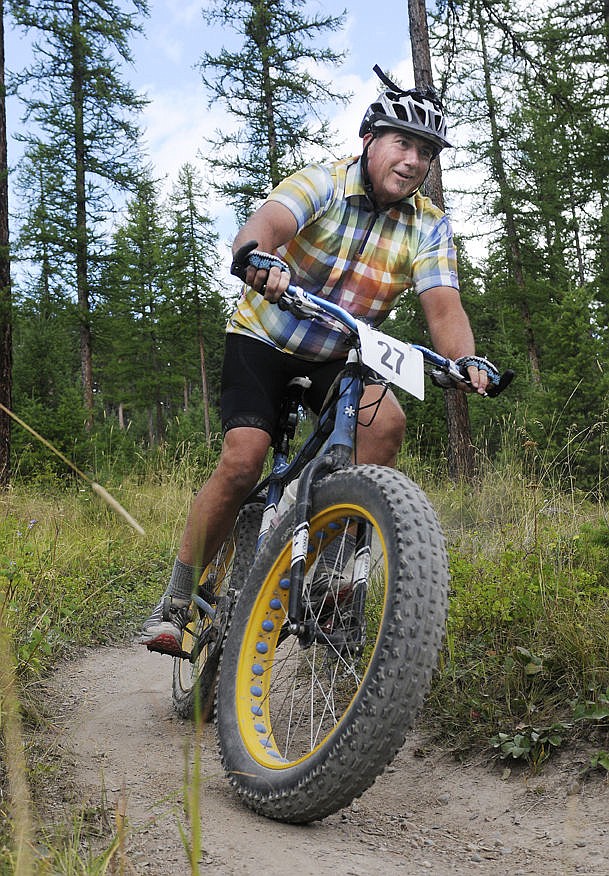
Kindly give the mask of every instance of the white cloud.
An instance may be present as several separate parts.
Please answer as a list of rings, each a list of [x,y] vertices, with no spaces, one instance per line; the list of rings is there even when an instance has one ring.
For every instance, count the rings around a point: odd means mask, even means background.
[[[150,87],[147,91],[150,102],[143,111],[142,124],[145,131],[144,146],[152,161],[158,175],[174,177],[180,166],[195,159],[205,137],[216,125],[212,120],[214,113],[207,108],[202,89],[187,88],[156,91]]]
[[[201,11],[203,5],[200,0],[191,0],[191,3],[186,0],[165,0],[160,5],[166,8],[170,18],[180,23],[190,24],[201,19]]]
[[[165,36],[161,39],[158,38],[154,39],[154,44],[169,61],[176,66],[184,63],[185,49],[183,41],[174,37]]]
[[[221,240],[224,262],[229,258],[227,246],[231,242],[237,230],[234,212],[209,185],[207,168],[203,159],[205,141],[217,128],[226,127],[228,120],[225,111],[217,107],[208,108],[203,86],[192,83],[182,89],[148,90],[151,102],[144,111],[142,122],[145,130],[144,145],[154,169],[154,175],[162,181],[162,194],[167,194],[176,183],[179,169],[186,163],[194,165],[203,178],[205,186],[205,204],[208,215],[213,219]]]

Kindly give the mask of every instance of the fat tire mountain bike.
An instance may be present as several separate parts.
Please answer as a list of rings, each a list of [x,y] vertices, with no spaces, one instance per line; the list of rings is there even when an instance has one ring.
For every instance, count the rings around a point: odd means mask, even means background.
[[[399,752],[428,692],[444,636],[448,599],[448,565],[443,532],[434,509],[420,487],[401,472],[383,466],[353,464],[360,397],[370,370],[420,396],[424,362],[431,366],[434,382],[444,385],[468,381],[466,369],[424,347],[403,344],[362,324],[341,308],[291,285],[278,304],[304,319],[329,320],[342,327],[352,346],[344,370],[329,394],[314,430],[291,460],[289,454],[307,381],[299,377],[288,386],[279,425],[273,440],[272,470],[244,503],[232,533],[204,573],[191,607],[191,621],[183,632],[183,655],[174,662],[173,697],[177,712],[186,717],[199,710],[205,718],[214,710],[221,756],[226,773],[240,798],[256,812],[277,820],[301,824],[326,817],[361,795]],[[490,395],[497,395],[511,382],[512,371],[500,375],[489,362]],[[248,259],[257,267],[267,267],[267,254],[252,252]],[[295,500],[283,513],[281,499],[288,487]]]

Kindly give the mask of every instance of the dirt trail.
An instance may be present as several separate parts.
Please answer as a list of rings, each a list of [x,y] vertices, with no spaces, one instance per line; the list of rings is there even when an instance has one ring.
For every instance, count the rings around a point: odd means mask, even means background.
[[[411,738],[392,766],[353,806],[321,822],[306,827],[283,825],[254,815],[235,798],[223,774],[216,748],[213,725],[203,731],[201,763],[202,783],[200,809],[205,849],[199,872],[216,876],[297,874],[301,876],[413,876],[481,873],[485,876],[553,876],[609,874],[609,784],[595,775],[579,785],[573,752],[535,778],[513,772],[507,777],[501,769],[483,762],[460,765],[439,751],[421,753],[416,737]],[[185,761],[192,757],[193,727],[174,716],[170,697],[172,660],[148,653],[140,646],[100,649],[58,670],[48,682],[49,694],[58,704],[54,724],[68,781],[81,800],[98,804],[104,787],[111,807],[126,788],[128,828],[126,872],[170,876],[190,873],[179,833]],[[56,799],[48,801],[58,820],[66,804]]]

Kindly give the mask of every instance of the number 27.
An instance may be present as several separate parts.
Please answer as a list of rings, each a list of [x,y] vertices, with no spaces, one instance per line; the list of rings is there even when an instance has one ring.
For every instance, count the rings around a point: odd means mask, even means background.
[[[404,358],[404,353],[402,350],[393,347],[385,341],[377,340],[378,345],[384,350],[380,360],[383,365],[393,371],[399,376],[401,372],[401,368]],[[391,361],[392,354],[396,356],[396,361],[394,365]]]

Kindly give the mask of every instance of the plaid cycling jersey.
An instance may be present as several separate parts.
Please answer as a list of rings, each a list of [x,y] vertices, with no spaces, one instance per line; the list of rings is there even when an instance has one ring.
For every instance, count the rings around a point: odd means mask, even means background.
[[[403,292],[410,289],[419,294],[435,286],[459,287],[450,220],[426,198],[418,192],[381,213],[375,212],[366,196],[362,181],[360,159],[350,158],[328,165],[312,164],[290,176],[272,191],[267,200],[280,202],[293,213],[298,225],[297,235],[276,253],[289,264],[293,284],[339,305],[355,316],[376,327],[384,320]],[[269,302],[251,288],[244,287],[238,306],[228,322],[227,331],[247,335],[309,360],[322,360],[343,357],[347,351],[344,332],[324,322],[298,319]]]

